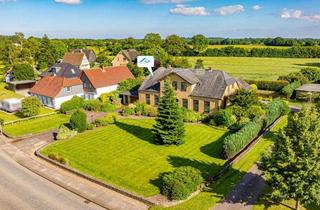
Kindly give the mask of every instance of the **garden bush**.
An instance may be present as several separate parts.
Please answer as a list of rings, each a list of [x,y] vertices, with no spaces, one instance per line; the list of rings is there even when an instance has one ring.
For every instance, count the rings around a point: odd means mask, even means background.
[[[253,105],[255,105],[259,104],[259,100],[256,91],[243,89],[239,89],[230,99],[230,100],[233,105],[237,105],[242,107],[246,107],[247,108]]]
[[[117,90],[121,92],[125,91],[134,90],[138,90],[138,89],[140,86],[143,80],[143,77],[139,77],[135,79],[128,79],[121,82],[120,82],[118,87]]]
[[[67,127],[65,125],[61,125],[59,129],[58,134],[56,138],[58,140],[63,140],[71,138],[77,135],[77,131],[71,130]]]
[[[320,71],[319,69],[311,68],[305,68],[300,71],[310,82],[314,82],[316,83],[320,82]]]
[[[230,131],[234,132],[238,131],[251,121],[249,118],[245,117],[242,118],[229,127]]]
[[[72,99],[61,104],[60,109],[60,110],[62,113],[66,113],[66,112],[74,110],[83,108],[84,106],[84,99],[80,97],[76,96],[75,95]]]
[[[180,109],[182,110],[182,113],[184,122],[190,122],[194,123],[198,122],[202,120],[202,118],[201,114],[198,113],[188,109],[184,108]]]
[[[135,113],[135,109],[127,106],[123,108],[123,112],[122,112],[124,116],[128,116],[136,114]]]
[[[100,118],[99,118],[94,121],[94,125],[97,127],[105,126],[109,125],[114,124],[117,122],[117,115],[115,114],[109,114],[104,117]]]
[[[146,104],[144,103],[139,102],[135,103],[136,108],[135,106],[135,114],[138,115],[146,115],[145,110],[145,108]]]
[[[319,101],[316,105],[316,109],[320,115],[320,103]]]
[[[289,84],[289,82],[285,80],[270,81],[264,80],[245,80],[250,84],[255,84],[259,90],[279,91],[284,87]]]
[[[102,94],[99,98],[99,99],[103,104],[108,103],[110,103],[116,106],[117,108],[121,106],[121,101],[119,96],[119,92],[117,91],[112,91],[114,92],[106,93]]]
[[[80,133],[85,131],[87,127],[87,115],[83,112],[79,110],[76,110],[72,115],[70,119],[70,126],[72,130],[75,130],[79,132]]]
[[[84,109],[89,111],[93,111],[96,112],[101,111],[103,105],[101,101],[96,99],[94,100],[90,100],[84,101]]]
[[[158,112],[157,113],[157,108],[150,105],[146,105],[144,108],[144,110],[143,114],[150,117],[156,117]]]
[[[216,126],[224,126],[228,127],[232,125],[235,121],[236,120],[234,116],[233,115],[232,111],[229,109],[222,109],[217,112],[213,114],[213,119]]]
[[[101,111],[106,112],[112,112],[116,110],[117,108],[117,106],[112,104],[113,103],[107,102],[103,104],[101,108]]]
[[[301,83],[297,81],[298,82],[294,82],[284,87],[281,92],[287,97],[287,99],[291,98],[291,97],[293,94],[295,90],[296,89],[301,86]]]
[[[50,157],[50,159],[58,162],[64,165],[67,165],[67,160],[63,157],[59,155],[54,153],[50,153],[48,156],[49,159]]]
[[[23,117],[30,117],[38,115],[40,113],[40,109],[42,105],[37,97],[31,96],[33,97],[28,97],[22,100],[22,107],[20,112]]]
[[[34,80],[35,78],[35,76],[33,68],[30,64],[24,63],[22,64],[18,64],[14,65],[12,70],[13,78],[15,81],[28,80]]]
[[[191,194],[197,190],[199,186],[203,181],[203,179],[199,170],[189,166],[185,167],[180,167],[176,169],[172,172],[163,175],[162,179],[161,192],[162,194],[167,196],[169,199],[174,200],[182,200],[188,198]]]

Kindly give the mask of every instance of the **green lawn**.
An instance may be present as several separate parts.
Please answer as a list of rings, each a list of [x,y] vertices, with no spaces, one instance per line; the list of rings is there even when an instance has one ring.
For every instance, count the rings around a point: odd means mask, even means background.
[[[193,198],[179,205],[167,208],[159,207],[154,207],[151,209],[156,210],[164,209],[173,210],[195,210],[193,209],[201,210],[205,210],[209,209],[214,206],[224,198],[234,187],[251,168],[261,157],[262,154],[268,150],[268,149],[273,143],[275,136],[275,132],[286,125],[287,121],[284,117],[277,126],[268,133],[252,150],[242,157],[240,161],[236,163],[229,169],[227,173],[222,176],[219,180],[215,182],[205,190]]]
[[[275,80],[281,75],[286,75],[292,72],[298,71],[302,68],[309,67],[320,67],[320,63],[319,59],[310,59],[288,58],[267,58],[245,57],[186,57],[189,61],[192,66],[194,66],[197,59],[203,59],[205,67],[212,67],[213,69],[222,70],[236,77],[241,77],[245,79],[266,80]]]
[[[213,128],[205,125],[186,125],[186,143],[180,146],[165,146],[155,145],[152,140],[152,135],[151,128],[154,121],[150,119],[144,120],[120,119],[117,124],[101,128],[81,134],[70,140],[56,142],[46,148],[41,152],[45,155],[52,153],[56,153],[66,158],[71,167],[112,184],[147,197],[155,195],[159,193],[159,177],[162,173],[172,171],[175,167],[184,166],[192,166],[202,171],[204,177],[216,173],[225,161],[220,156],[222,149],[222,137],[227,130],[217,128]]]
[[[0,100],[6,99],[9,98],[21,98],[25,97],[19,94],[15,93],[12,91],[5,89],[6,84],[4,82],[0,82]]]
[[[20,119],[22,119],[17,112],[16,114],[13,113],[9,113],[2,110],[0,110],[0,119],[2,119],[6,122],[12,121]],[[50,113],[54,112],[54,110],[44,107],[42,107],[41,106],[39,115],[49,114]]]
[[[4,131],[10,135],[14,137],[21,136],[28,134],[36,134],[44,132],[58,128],[60,125],[69,121],[69,116],[62,114],[55,114],[48,116],[39,118],[26,121],[18,122],[19,123],[9,124],[4,126]]]

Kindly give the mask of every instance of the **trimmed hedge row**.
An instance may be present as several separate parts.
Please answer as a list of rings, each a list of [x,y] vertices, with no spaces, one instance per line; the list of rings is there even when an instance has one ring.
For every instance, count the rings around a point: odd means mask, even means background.
[[[284,80],[269,81],[267,80],[246,80],[247,83],[251,84],[255,84],[258,88],[260,90],[278,91],[279,91],[283,88],[289,84],[289,82]]]
[[[232,158],[249,144],[254,138],[258,136],[261,131],[272,124],[276,119],[283,115],[288,111],[288,107],[282,100],[276,99],[267,107],[266,112],[266,116],[253,121],[248,123],[244,126],[237,132],[229,135],[224,139],[223,144],[224,156],[228,159]]]

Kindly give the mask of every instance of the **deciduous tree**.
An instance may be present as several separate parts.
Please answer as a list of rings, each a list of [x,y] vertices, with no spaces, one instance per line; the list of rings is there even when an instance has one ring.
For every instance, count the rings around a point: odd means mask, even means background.
[[[276,201],[280,201],[288,199],[296,199],[296,209],[298,209],[300,204],[314,203],[318,205],[320,204],[320,140],[320,124],[319,115],[314,108],[306,107],[300,112],[294,114],[289,117],[287,128],[281,130],[276,140],[271,154],[266,154],[263,158],[260,166],[264,171],[267,182],[272,188],[271,198]]]

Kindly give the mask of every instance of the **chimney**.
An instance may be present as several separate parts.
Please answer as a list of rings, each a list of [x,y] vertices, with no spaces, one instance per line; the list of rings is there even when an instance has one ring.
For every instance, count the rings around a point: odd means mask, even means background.
[[[212,69],[212,67],[210,65],[207,70],[206,68],[207,71],[211,71]]]
[[[173,70],[171,65],[169,63],[167,66],[167,70],[172,71]]]

